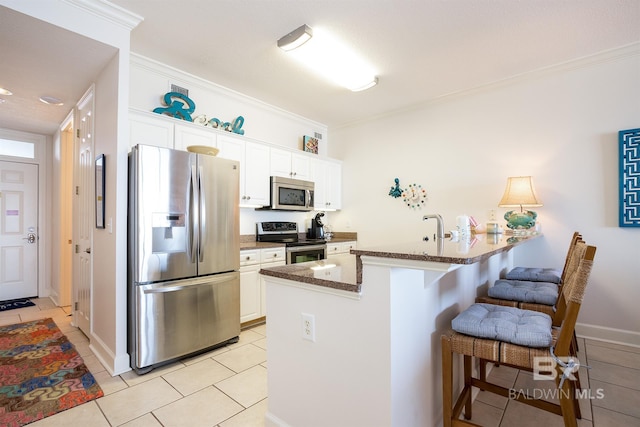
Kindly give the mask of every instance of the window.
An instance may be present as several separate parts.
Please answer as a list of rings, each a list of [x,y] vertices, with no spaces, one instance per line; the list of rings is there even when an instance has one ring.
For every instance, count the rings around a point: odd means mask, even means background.
[[[35,159],[35,144],[32,142],[26,142],[13,140],[3,139],[0,138],[0,156],[8,156]]]

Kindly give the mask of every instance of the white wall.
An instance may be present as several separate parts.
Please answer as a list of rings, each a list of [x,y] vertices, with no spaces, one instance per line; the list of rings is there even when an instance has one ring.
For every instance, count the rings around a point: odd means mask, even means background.
[[[582,232],[586,241],[598,247],[593,273],[579,320],[583,334],[614,340],[625,340],[640,345],[637,303],[640,297],[640,228],[618,228],[618,130],[640,127],[640,43],[623,49],[578,62],[524,76],[502,84],[447,98],[429,105],[341,129],[331,129],[332,144],[329,155],[343,160],[343,210],[329,218],[335,229],[358,231],[359,247],[394,241],[413,240],[434,232],[435,224],[422,222],[425,213],[442,213],[447,229],[454,228],[456,215],[466,213],[485,223],[491,210],[496,209],[498,221],[507,209],[497,208],[508,176],[531,175],[544,206],[536,209],[544,236],[515,259],[516,264],[536,266],[562,266],[571,235],[574,230]],[[427,188],[429,198],[424,209],[414,212],[387,194],[397,176],[402,187],[415,182]]]

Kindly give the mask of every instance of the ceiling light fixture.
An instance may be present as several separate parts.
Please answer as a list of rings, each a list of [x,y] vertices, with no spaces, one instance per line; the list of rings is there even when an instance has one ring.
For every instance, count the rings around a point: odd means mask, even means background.
[[[62,106],[64,102],[60,99],[52,96],[40,96],[39,100],[44,103],[50,105],[58,106]]]
[[[0,95],[12,95],[13,93],[9,90],[5,88],[1,87],[0,88]]]
[[[367,89],[376,85],[378,80],[372,67],[357,54],[321,28],[312,29],[305,24],[278,40],[277,45],[298,61],[313,71],[327,78],[337,84],[353,91],[359,91]]]
[[[313,30],[305,24],[288,34],[279,39],[277,42],[278,47],[279,47],[285,51],[289,51],[297,48],[301,46],[313,37]]]

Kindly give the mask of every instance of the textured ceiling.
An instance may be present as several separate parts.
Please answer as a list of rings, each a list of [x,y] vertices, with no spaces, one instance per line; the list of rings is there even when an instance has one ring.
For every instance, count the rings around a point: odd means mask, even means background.
[[[630,44],[640,42],[640,0],[421,0],[149,0],[112,0],[118,5],[143,17],[143,22],[132,31],[131,46],[132,51],[279,107],[333,127],[426,103],[443,96],[497,82],[532,71]],[[276,46],[277,39],[303,24],[328,30],[367,58],[377,71],[380,83],[372,89],[355,93],[329,83],[293,61]],[[55,37],[41,33],[35,38],[30,29],[44,26],[33,23],[19,29],[22,37],[11,40],[17,46],[7,46],[5,25],[9,22],[3,9],[0,24],[0,47],[15,56],[25,56],[42,47],[61,57],[61,49],[78,44],[79,49],[91,49],[85,39],[56,30]],[[18,85],[31,86],[37,81],[50,83],[52,95],[64,74],[82,83],[81,95],[99,64],[83,64],[83,68],[64,71],[52,66],[51,58],[36,58],[44,62],[38,66],[34,57],[29,61],[21,60],[28,71]],[[102,46],[99,55],[91,51],[86,58],[104,62],[110,52]],[[4,59],[0,68],[0,86],[7,64]],[[0,104],[0,126],[4,126],[2,109]],[[67,95],[78,98],[76,90]]]

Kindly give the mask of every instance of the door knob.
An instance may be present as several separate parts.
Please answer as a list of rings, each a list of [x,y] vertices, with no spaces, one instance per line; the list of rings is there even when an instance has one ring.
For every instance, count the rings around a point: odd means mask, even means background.
[[[35,233],[28,233],[26,238],[23,238],[23,240],[27,240],[27,242],[31,244],[35,243],[36,239],[36,237]]]

